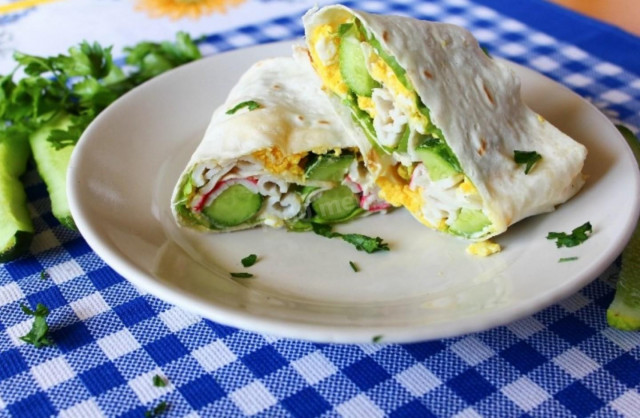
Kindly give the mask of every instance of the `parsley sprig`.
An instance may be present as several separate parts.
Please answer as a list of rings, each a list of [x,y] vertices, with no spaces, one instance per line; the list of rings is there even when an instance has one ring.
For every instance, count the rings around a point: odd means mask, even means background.
[[[566,247],[573,247],[581,244],[588,239],[592,232],[592,226],[589,221],[571,231],[570,235],[564,232],[549,232],[546,238],[552,240],[556,240],[556,244],[557,248]]]
[[[369,253],[373,253],[381,251],[389,251],[389,246],[379,237],[372,238],[365,235],[353,233],[351,234],[343,234],[332,231],[332,225],[312,223],[313,232],[319,235],[329,238],[339,238],[355,246],[357,250]]]
[[[250,255],[242,259],[241,262],[244,267],[248,267],[252,266],[257,262],[257,258],[258,258],[256,254],[250,254]]]
[[[21,308],[24,313],[35,318],[34,319],[31,330],[25,335],[20,338],[21,340],[38,348],[45,346],[50,346],[54,344],[47,336],[49,328],[45,318],[50,314],[49,310],[45,305],[38,303],[35,310],[31,310],[28,306],[21,304]]]
[[[254,275],[250,273],[244,272],[231,272],[230,274],[232,278],[250,278],[254,277]]]
[[[0,130],[16,135],[27,135],[59,117],[69,118],[70,122],[65,129],[53,129],[47,140],[57,149],[75,145],[88,124],[104,109],[116,99],[134,87],[165,71],[201,57],[199,50],[188,34],[179,31],[174,42],[143,42],[125,49],[125,61],[129,68],[126,73],[114,63],[111,47],[103,47],[97,43],[83,42],[69,49],[67,54],[45,57],[15,52],[14,59],[18,65],[12,73],[0,77]],[[14,76],[21,68],[25,76],[14,82]]]

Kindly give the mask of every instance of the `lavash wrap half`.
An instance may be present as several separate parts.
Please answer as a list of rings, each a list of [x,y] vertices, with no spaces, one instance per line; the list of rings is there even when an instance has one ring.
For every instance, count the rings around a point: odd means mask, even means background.
[[[519,79],[506,64],[487,55],[470,32],[458,26],[397,16],[374,15],[337,5],[310,9],[303,18],[308,55],[346,129],[353,133],[386,200],[395,206],[405,206],[420,221],[429,227],[474,241],[480,241],[503,232],[512,224],[526,217],[550,211],[576,194],[584,183],[582,169],[588,150],[527,107],[521,99]],[[363,64],[374,85],[370,92],[356,94],[343,73]],[[515,162],[515,151],[534,152],[542,157],[525,173],[526,166]],[[433,164],[434,150],[437,157],[453,166],[455,174],[448,175],[441,164]],[[365,64],[354,62],[353,39],[360,49]],[[341,48],[350,41],[352,47],[343,54]]]
[[[281,57],[258,61],[242,75],[222,105],[215,110],[203,137],[178,180],[172,196],[172,212],[179,226],[216,232],[244,229],[263,224],[275,227],[286,226],[294,230],[311,228],[309,222],[329,223],[346,221],[354,217],[385,209],[389,206],[378,198],[378,190],[363,164],[356,145],[343,129],[326,97],[320,90],[321,84],[309,66],[301,65],[291,57]],[[325,208],[315,205],[324,196]]]

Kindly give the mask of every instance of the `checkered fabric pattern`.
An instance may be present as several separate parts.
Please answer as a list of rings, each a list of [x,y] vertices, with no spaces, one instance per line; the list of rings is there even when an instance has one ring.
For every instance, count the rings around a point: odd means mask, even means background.
[[[138,290],[103,263],[80,236],[60,226],[51,213],[45,187],[33,169],[25,179],[36,232],[30,256],[0,266],[0,416],[141,416],[165,400],[169,406],[165,416],[343,416],[347,417],[514,416],[562,417],[567,416],[640,416],[640,333],[625,333],[607,327],[604,313],[611,299],[620,264],[616,261],[603,275],[570,298],[522,320],[484,332],[448,339],[410,344],[326,345],[247,332],[203,319]],[[418,2],[407,0],[351,2],[350,6],[374,12],[405,14],[419,18],[449,22],[468,27],[493,54],[524,64],[552,77],[592,101],[617,122],[624,122],[636,132],[640,124],[640,77],[542,32],[471,0]],[[201,42],[203,52],[210,54],[253,44],[298,37],[303,33],[299,14],[211,35]],[[32,319],[20,311],[21,302],[32,307],[41,302],[50,309],[52,347],[37,349],[18,339],[30,329]],[[157,374],[167,379],[167,387],[155,387],[151,379]],[[593,25],[575,30],[598,30]]]

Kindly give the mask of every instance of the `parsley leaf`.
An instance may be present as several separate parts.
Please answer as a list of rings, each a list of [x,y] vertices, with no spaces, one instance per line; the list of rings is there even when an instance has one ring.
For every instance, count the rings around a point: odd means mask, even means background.
[[[578,260],[578,257],[574,256],[573,257],[569,257],[561,258],[557,261],[561,263],[565,262],[568,262]]]
[[[48,276],[48,275],[46,271],[47,270],[42,270],[40,273],[40,280],[45,280]]]
[[[127,65],[136,67],[136,71],[129,76],[136,85],[137,85],[168,70],[191,61],[199,59],[201,55],[197,47],[188,35],[183,32],[179,32],[174,43],[165,41],[160,43],[146,42],[142,42],[132,47],[123,49],[128,53],[126,60]]]
[[[241,262],[244,267],[249,267],[255,264],[257,260],[257,255],[253,254],[250,254],[250,255],[242,259]]]
[[[226,111],[227,112],[225,113],[230,115],[234,114],[239,110],[245,107],[250,111],[255,110],[261,107],[261,105],[255,101],[251,100],[249,101],[241,102],[234,107]]]
[[[542,159],[542,156],[535,151],[520,151],[514,150],[514,161],[518,164],[526,164],[525,169],[525,174],[529,174],[532,168],[536,163]]]
[[[250,273],[242,272],[231,272],[230,275],[234,278],[250,278],[254,277],[254,275]]]
[[[312,228],[313,232],[317,234],[328,238],[332,238],[339,235],[339,234],[332,232],[332,226],[327,224],[311,223]]]
[[[156,375],[153,376],[153,385],[156,387],[165,387],[167,386],[167,382],[160,376],[156,374]]]
[[[377,343],[381,342],[381,341],[383,337],[382,335],[377,335],[373,337],[372,340],[373,343]]]
[[[75,145],[88,124],[105,108],[120,96],[141,83],[165,71],[201,57],[199,50],[188,34],[179,31],[174,42],[143,42],[124,50],[126,54],[125,59],[130,68],[127,74],[114,63],[111,47],[103,47],[96,42],[90,43],[85,41],[68,49],[68,53],[49,57],[43,57],[16,52],[12,55],[19,66],[14,72],[0,78],[0,124],[18,127],[28,134],[44,126],[58,116],[69,118],[70,122],[64,130],[54,130],[48,138],[56,150]],[[24,72],[24,77],[17,82],[13,82],[13,76],[19,68]]]
[[[372,253],[380,251],[389,251],[389,246],[379,237],[372,238],[361,234],[344,234],[333,232],[331,225],[324,224],[312,223],[312,230],[317,234],[329,238],[340,238],[349,243],[355,246],[357,250],[366,252],[371,254]]]
[[[343,240],[355,246],[357,250],[364,251],[368,253],[372,253],[380,251],[389,251],[388,244],[383,241],[382,238],[378,237],[372,238],[364,235],[358,234],[347,234],[340,236]]]
[[[168,404],[166,401],[162,401],[155,407],[151,410],[149,411],[145,411],[145,417],[156,417],[162,414],[168,410]]]
[[[586,222],[586,223],[572,230],[573,231],[569,234],[562,232],[549,232],[546,238],[552,240],[556,240],[556,244],[557,248],[566,247],[573,247],[581,244],[586,241],[592,232],[592,227],[590,222]]]
[[[34,319],[31,330],[25,335],[20,338],[21,340],[38,348],[45,346],[50,346],[54,344],[47,336],[49,328],[45,318],[48,316],[49,312],[48,308],[39,302],[36,307],[35,311],[31,310],[28,306],[21,304],[21,308],[24,313],[30,316],[34,316]]]
[[[358,272],[359,270],[358,266],[353,262],[351,261],[349,261],[349,264],[354,272]]]

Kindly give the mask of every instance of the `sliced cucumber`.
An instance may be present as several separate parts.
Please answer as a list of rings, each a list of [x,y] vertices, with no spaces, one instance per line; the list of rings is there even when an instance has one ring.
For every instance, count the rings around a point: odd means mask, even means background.
[[[215,224],[225,227],[233,227],[244,223],[252,219],[258,212],[262,205],[263,197],[259,194],[253,192],[241,184],[234,184],[220,194],[210,205],[203,209],[203,213]]]
[[[399,81],[409,90],[413,90],[413,87],[406,74],[405,69],[400,66],[395,58],[387,52],[378,40],[371,34],[369,34],[367,40],[376,52],[385,62],[392,70],[395,74]]]
[[[301,198],[303,202],[306,202],[312,192],[320,188],[316,186],[304,186],[299,192]]]
[[[338,156],[334,154],[329,154],[319,155],[311,161],[306,168],[305,176],[308,180],[325,181],[336,183],[341,183],[348,171],[354,159],[354,155],[352,154],[344,153]]]
[[[340,72],[346,84],[352,91],[361,96],[370,97],[373,89],[380,86],[370,75],[366,67],[365,57],[361,47],[361,41],[359,40],[358,31],[356,25],[351,25],[347,30],[341,31],[341,35],[339,51],[339,60]]]
[[[286,227],[289,231],[298,232],[307,232],[312,230],[313,229],[312,224],[310,221],[300,220],[295,220],[297,221],[289,222],[285,222]]]
[[[401,153],[405,153],[408,152],[408,145],[411,134],[411,130],[408,124],[406,124],[403,129],[403,131],[397,145],[397,151]]]
[[[61,129],[65,129],[70,122],[70,117],[66,114],[61,114],[56,117],[31,134],[29,140],[36,165],[39,173],[46,185],[51,202],[52,213],[61,224],[71,229],[77,229],[73,220],[69,206],[66,190],[67,170],[74,146],[67,146],[58,150],[47,140],[52,130]]]
[[[343,103],[351,109],[351,116],[353,121],[361,127],[368,141],[377,152],[388,153],[383,147],[378,144],[376,131],[373,125],[373,120],[367,111],[365,111],[360,108],[357,103],[357,96],[352,93],[343,100]]]
[[[419,112],[426,117],[426,123],[424,127],[424,132],[426,136],[438,138],[444,138],[444,134],[442,132],[437,126],[432,123],[431,118],[431,113],[429,109],[422,101],[420,97],[416,95],[416,105]]]
[[[436,181],[462,172],[458,160],[446,143],[438,138],[433,137],[428,139],[418,146],[415,153],[420,157],[428,171],[431,180]]]
[[[454,234],[467,238],[472,237],[473,235],[478,233],[491,224],[491,222],[480,209],[472,209],[462,208],[459,213],[457,218],[449,228],[449,231]]]
[[[26,170],[26,164],[30,154],[29,144],[25,137],[8,135],[7,132],[2,132],[0,139],[0,262],[5,262],[13,260],[28,250],[34,231],[27,205],[24,188],[19,178]]]
[[[640,223],[638,223],[627,246],[622,253],[622,264],[620,274],[616,286],[614,298],[607,310],[607,320],[609,325],[621,330],[632,331],[636,331],[640,330],[640,256]],[[617,127],[628,142],[635,156],[640,167],[640,143],[632,131],[621,125],[617,125]]]
[[[425,148],[420,148],[415,151],[424,164],[428,171],[429,176],[432,181],[436,181],[453,176],[459,172],[443,157],[443,156],[433,149]]]
[[[360,209],[358,197],[346,186],[340,186],[328,190],[323,193],[310,204],[320,220],[327,222],[339,222],[350,218],[352,214]]]

